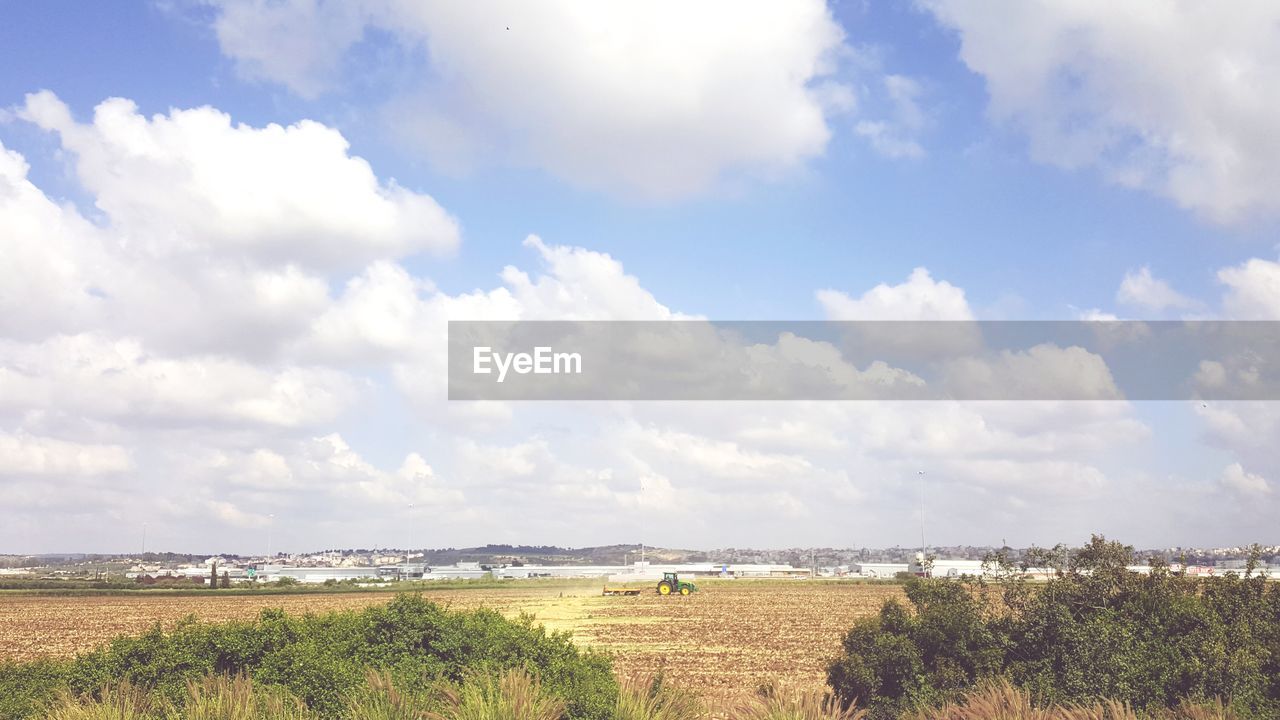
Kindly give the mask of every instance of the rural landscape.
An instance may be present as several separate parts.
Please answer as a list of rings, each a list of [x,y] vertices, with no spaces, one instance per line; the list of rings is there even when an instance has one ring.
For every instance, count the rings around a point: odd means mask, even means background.
[[[493,609],[512,619],[526,613],[549,630],[569,633],[577,645],[610,651],[619,676],[662,674],[674,683],[715,704],[728,704],[779,678],[808,690],[824,688],[826,662],[838,652],[840,636],[857,619],[875,615],[885,598],[903,598],[899,584],[818,582],[814,584],[764,581],[710,583],[688,598],[662,598],[649,588],[635,597],[603,597],[599,585],[572,581],[527,581],[504,587],[426,589],[425,599],[452,609]],[[134,592],[103,596],[35,596],[0,594],[0,657],[13,660],[68,657],[90,650],[119,634],[139,635],[159,623],[168,629],[191,614],[205,622],[255,619],[264,608],[279,608],[293,614],[320,613],[385,604],[397,596],[391,592],[306,593],[279,595],[249,593],[225,597],[186,594],[174,597]]]
[[[978,572],[934,578],[930,559],[919,577],[903,571],[897,578],[702,579],[675,593],[670,572],[655,583],[598,584],[577,579],[400,581],[379,583],[261,583],[86,588],[69,579],[0,591],[0,711],[4,717],[111,718],[142,720],[178,711],[194,718],[292,718],[280,703],[320,717],[654,720],[745,718],[788,720],[931,718],[1270,718],[1280,711],[1280,589],[1258,547],[1242,566],[1200,578],[1155,556],[1142,568],[1133,548],[1098,537],[1083,547],[988,554]]]
[[[1280,0],[55,0],[0,0],[0,720],[1280,720]]]

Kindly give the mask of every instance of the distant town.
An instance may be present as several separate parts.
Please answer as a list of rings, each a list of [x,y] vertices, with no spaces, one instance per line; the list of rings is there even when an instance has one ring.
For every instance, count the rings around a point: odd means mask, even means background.
[[[482,547],[409,550],[394,548],[351,548],[265,555],[167,553],[0,555],[0,586],[27,586],[40,582],[170,586],[328,584],[345,583],[375,585],[404,581],[558,578],[598,578],[613,582],[649,580],[669,570],[696,577],[745,578],[840,578],[891,579],[905,574],[968,575],[985,573],[982,559],[999,550],[1012,562],[1025,564],[1030,549],[981,546],[930,547],[925,568],[921,548],[794,548],[774,550],[735,548],[692,550],[626,545],[573,548],[538,546],[487,545]],[[1280,545],[1247,547],[1146,549],[1134,552],[1134,569],[1145,569],[1152,558],[1190,574],[1209,575],[1243,571],[1252,561],[1256,572],[1280,579]],[[1048,568],[1028,568],[1032,574],[1048,574]]]

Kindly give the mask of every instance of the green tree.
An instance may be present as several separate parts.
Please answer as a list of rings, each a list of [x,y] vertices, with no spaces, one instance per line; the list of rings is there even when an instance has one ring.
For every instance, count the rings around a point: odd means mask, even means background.
[[[1124,700],[1145,713],[1173,707],[1183,700],[1225,699],[1241,718],[1280,718],[1280,587],[1247,569],[1244,575],[1196,579],[1171,571],[1160,558],[1148,560],[1148,572],[1132,572],[1133,548],[1095,535],[1087,545],[1069,554],[1059,548],[1026,558],[1037,567],[1055,567],[1054,576],[1046,583],[1030,583],[1003,552],[986,559],[996,582],[913,579],[905,586],[909,608],[890,600],[876,617],[858,622],[845,637],[842,655],[828,666],[828,680],[834,692],[848,704],[856,698],[872,709],[872,718],[890,718],[903,711],[954,698],[985,678],[1003,677],[1030,691],[1036,701],[1066,704],[1107,699]]]

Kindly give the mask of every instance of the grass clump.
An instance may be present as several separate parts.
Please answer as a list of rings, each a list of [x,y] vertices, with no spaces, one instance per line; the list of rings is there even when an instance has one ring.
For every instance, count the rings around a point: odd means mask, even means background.
[[[660,674],[652,676],[633,676],[622,681],[612,720],[696,720],[706,716],[706,711],[694,695],[670,684]]]

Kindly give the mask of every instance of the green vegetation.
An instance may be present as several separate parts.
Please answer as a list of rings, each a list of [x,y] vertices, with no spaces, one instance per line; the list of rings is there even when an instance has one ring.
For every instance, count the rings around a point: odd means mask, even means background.
[[[1061,547],[1031,557],[1030,564],[1055,567],[1055,577],[1040,586],[1030,585],[999,555],[988,561],[1008,572],[1000,581],[916,579],[905,585],[910,610],[894,600],[885,603],[878,616],[856,623],[843,640],[843,654],[827,668],[832,690],[848,705],[856,699],[878,720],[959,700],[986,679],[1007,679],[1042,706],[1115,701],[1151,717],[1186,702],[1203,703],[1221,699],[1239,719],[1280,718],[1280,586],[1252,574],[1194,579],[1154,563],[1148,575],[1126,570],[1133,549],[1095,536],[1089,545],[1068,556]]]
[[[566,633],[550,633],[527,616],[512,621],[490,610],[455,611],[406,593],[383,605],[352,611],[299,616],[266,609],[255,620],[210,625],[190,618],[166,633],[159,625],[137,637],[120,637],[72,660],[0,664],[0,720],[333,720],[695,720],[715,716],[743,720],[1256,720],[1280,717],[1280,587],[1252,573],[1195,580],[1153,561],[1150,573],[1131,573],[1132,549],[1097,537],[1074,554],[1060,548],[1032,553],[1019,568],[998,554],[988,558],[997,578],[911,579],[905,583],[906,603],[894,599],[845,634],[842,654],[828,665],[829,693],[767,688],[733,708],[705,708],[685,690],[655,678],[616,679],[608,656],[574,647]],[[1024,565],[1054,569],[1048,583],[1027,582]],[[197,594],[295,592],[295,588],[196,591]],[[459,581],[430,587],[493,587],[495,581]],[[304,592],[345,590],[343,585]]]
[[[99,698],[104,688],[119,688],[122,682],[154,702],[181,705],[190,697],[189,681],[212,675],[245,676],[266,687],[284,689],[322,718],[341,718],[349,699],[364,686],[369,669],[385,671],[405,693],[424,693],[519,669],[536,674],[547,691],[564,703],[568,718],[609,718],[619,692],[608,657],[576,648],[565,634],[549,633],[526,617],[513,622],[490,610],[450,611],[414,595],[402,595],[385,605],[322,615],[291,616],[277,610],[263,611],[257,620],[213,625],[189,620],[167,633],[158,627],[139,637],[121,637],[72,661],[0,665],[0,719],[41,717],[40,712],[62,692],[76,698]]]

